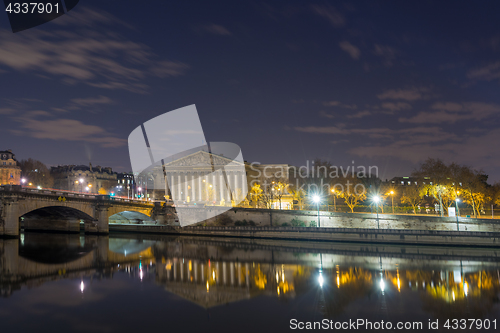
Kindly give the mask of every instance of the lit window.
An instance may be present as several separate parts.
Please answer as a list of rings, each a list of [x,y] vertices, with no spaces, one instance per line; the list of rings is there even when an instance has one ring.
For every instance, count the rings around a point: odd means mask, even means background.
[[[401,184],[404,185],[404,181],[401,181]]]

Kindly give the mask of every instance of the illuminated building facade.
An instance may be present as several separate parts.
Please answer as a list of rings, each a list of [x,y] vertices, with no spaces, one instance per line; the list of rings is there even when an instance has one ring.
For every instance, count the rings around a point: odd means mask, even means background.
[[[64,190],[80,192],[94,193],[109,194],[109,192],[116,188],[117,182],[117,173],[112,171],[111,167],[104,167],[98,166],[94,168],[90,163],[89,166],[81,165],[66,165],[51,168],[51,174],[54,179],[54,188]]]
[[[14,154],[13,154],[11,149],[4,151],[0,151],[0,185],[20,185],[21,181],[20,177],[21,173],[21,169],[19,166]]]

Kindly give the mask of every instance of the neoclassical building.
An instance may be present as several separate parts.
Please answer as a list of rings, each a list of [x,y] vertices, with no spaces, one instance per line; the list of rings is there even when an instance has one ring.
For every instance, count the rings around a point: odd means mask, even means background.
[[[167,180],[169,196],[172,200],[188,203],[210,203],[214,205],[230,205],[245,199],[247,191],[247,179],[245,171],[245,164],[228,158],[203,151],[199,151],[194,153],[164,164],[155,167],[152,173],[145,173],[138,176],[139,179],[144,178],[148,178],[150,182],[154,182],[154,188],[159,189],[166,189],[164,178]]]
[[[19,166],[14,154],[13,154],[11,149],[4,151],[0,151],[0,185],[20,185],[21,181],[21,169]]]
[[[165,164],[156,166],[149,171],[135,176],[137,183],[150,193],[154,190],[160,190],[167,195],[167,199],[172,199],[178,203],[189,204],[208,204],[218,206],[232,206],[240,204],[245,200],[252,186],[256,183],[262,183],[267,180],[268,184],[277,179],[274,175],[278,174],[284,182],[288,182],[288,172],[289,166],[285,164],[251,164],[234,160],[222,155],[214,154],[201,150],[189,155],[170,161],[164,161]],[[291,209],[291,198],[281,197],[282,209]],[[278,200],[274,200],[273,208],[279,208]]]
[[[50,172],[54,179],[54,188],[59,189],[79,192],[98,193],[104,191],[108,194],[112,189],[116,188],[117,182],[117,173],[112,171],[112,168],[98,166],[94,167],[90,163],[89,166],[81,165],[67,165],[52,167]]]

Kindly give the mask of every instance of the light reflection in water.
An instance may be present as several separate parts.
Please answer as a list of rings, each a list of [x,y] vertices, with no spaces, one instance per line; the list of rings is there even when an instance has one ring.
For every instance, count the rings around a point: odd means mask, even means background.
[[[147,283],[155,283],[164,291],[178,295],[184,300],[209,308],[238,301],[248,301],[258,296],[276,297],[282,300],[292,300],[306,294],[310,290],[320,287],[324,296],[324,316],[334,316],[346,311],[348,305],[360,299],[370,300],[370,295],[377,291],[392,297],[399,297],[403,300],[412,295],[418,294],[422,304],[432,311],[445,311],[444,303],[453,306],[447,310],[466,309],[485,315],[494,307],[492,301],[500,291],[499,274],[495,265],[488,270],[479,265],[462,267],[459,263],[436,269],[413,267],[406,268],[401,263],[408,265],[408,261],[394,259],[389,264],[379,265],[378,257],[363,256],[360,264],[348,264],[348,256],[284,251],[259,251],[259,258],[245,248],[233,248],[194,242],[183,244],[176,241],[160,242],[138,253],[119,254],[101,249],[84,255],[69,263],[33,266],[40,270],[40,277],[33,275],[27,283],[41,285],[49,279],[54,279],[47,270],[55,266],[54,275],[58,279],[78,279],[81,294],[92,289],[92,284],[85,284],[83,279],[98,275],[105,278],[112,278],[114,274],[123,274]],[[30,259],[18,257],[16,263],[20,267],[29,267]],[[7,285],[2,285],[2,295],[12,293]],[[99,267],[107,267],[105,272]],[[149,265],[143,265],[144,259]]]

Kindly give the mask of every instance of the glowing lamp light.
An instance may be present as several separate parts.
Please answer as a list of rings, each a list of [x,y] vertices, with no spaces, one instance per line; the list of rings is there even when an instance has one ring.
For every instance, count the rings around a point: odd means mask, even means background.
[[[140,187],[139,186],[138,191],[142,191],[142,188]]]
[[[460,199],[456,198],[458,199],[455,199],[456,202],[460,202]]]
[[[380,201],[380,197],[379,196],[375,196],[373,199],[373,200],[375,203],[379,203]]]
[[[23,185],[26,181],[26,179],[24,178],[23,179],[22,177],[21,182]]]
[[[84,283],[85,282],[81,281],[80,288],[81,293],[85,292],[84,291]]]
[[[79,179],[80,183],[83,183],[85,181],[83,180],[85,179],[81,178]]]
[[[321,288],[322,288],[324,283],[324,279],[322,274],[321,271],[318,277],[318,282]]]
[[[313,199],[313,202],[318,203],[320,202],[320,197],[318,195],[314,195],[312,199]]]
[[[385,283],[383,279],[381,279],[380,282],[380,288],[382,292],[385,290]]]

